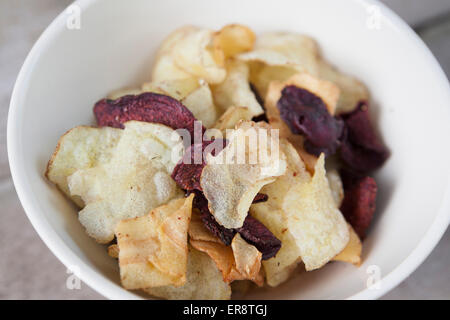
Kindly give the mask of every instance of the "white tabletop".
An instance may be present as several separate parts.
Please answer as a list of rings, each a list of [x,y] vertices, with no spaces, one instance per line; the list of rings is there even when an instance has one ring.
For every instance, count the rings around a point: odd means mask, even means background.
[[[0,287],[0,299],[103,299],[100,295],[82,283],[80,289],[68,290],[66,284],[68,277],[67,270],[47,248],[37,235],[25,215],[16,194],[10,176],[6,148],[6,122],[10,96],[16,76],[26,55],[39,35],[55,16],[71,3],[71,0],[0,0],[0,200],[2,219],[0,226]],[[411,24],[415,26],[440,61],[447,74],[450,74],[450,0],[384,0],[389,5]],[[386,295],[383,299],[450,299],[450,274],[447,269],[450,262],[450,231],[447,232],[440,243],[426,261],[407,279],[395,289]]]

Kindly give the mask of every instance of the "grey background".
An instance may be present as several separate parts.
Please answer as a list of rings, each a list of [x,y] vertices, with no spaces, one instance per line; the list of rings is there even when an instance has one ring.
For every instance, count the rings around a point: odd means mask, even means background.
[[[0,211],[1,215],[0,232],[0,299],[104,299],[85,284],[78,290],[67,290],[66,285],[67,276],[66,268],[57,260],[40,239],[29,222],[19,202],[12,183],[7,159],[6,142],[6,123],[10,97],[15,79],[28,52],[37,38],[54,17],[70,4],[71,0],[0,0],[0,181]],[[384,0],[388,5],[414,27],[439,60],[447,74],[450,75],[450,0]],[[450,299],[450,275],[448,267],[450,263],[450,232],[448,230],[439,244],[423,264],[407,279],[396,288],[386,295],[382,299]]]

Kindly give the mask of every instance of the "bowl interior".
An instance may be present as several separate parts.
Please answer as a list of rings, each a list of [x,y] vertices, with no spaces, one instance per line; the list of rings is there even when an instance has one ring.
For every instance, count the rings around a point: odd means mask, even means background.
[[[152,1],[142,0],[129,1],[111,0],[77,2],[81,9],[81,29],[70,29],[65,26],[70,13],[62,13],[45,33],[31,53],[19,77],[13,97],[9,122],[9,148],[11,167],[17,190],[26,211],[40,235],[58,257],[69,267],[76,267],[85,282],[109,298],[135,298],[140,296],[120,288],[117,262],[108,257],[105,249],[87,236],[77,219],[76,209],[43,177],[45,166],[60,136],[75,125],[94,123],[92,108],[94,103],[114,89],[137,85],[150,79],[153,56],[164,37],[177,27],[188,24],[218,28],[225,24],[234,22],[246,24],[256,31],[294,31],[307,34],[317,39],[326,58],[341,69],[360,78],[370,88],[374,115],[382,136],[392,152],[391,160],[375,175],[379,185],[377,216],[364,243],[364,262],[359,268],[341,263],[333,263],[320,270],[305,274],[300,272],[293,279],[277,288],[260,290],[250,294],[249,298],[289,299],[377,297],[407,276],[407,272],[391,273],[410,256],[421,241],[428,238],[431,229],[439,237],[448,221],[448,211],[444,218],[439,210],[445,198],[449,172],[450,154],[442,139],[449,137],[449,92],[447,82],[435,60],[412,33],[384,7],[379,6],[379,15],[373,13],[372,1],[299,0],[219,1],[197,0],[188,2],[179,0]],[[377,291],[365,290],[374,270],[379,270],[381,277],[391,274]],[[413,263],[418,264],[433,247],[431,241]],[[372,24],[374,18],[379,24],[379,29]],[[439,217],[441,226],[435,227]]]

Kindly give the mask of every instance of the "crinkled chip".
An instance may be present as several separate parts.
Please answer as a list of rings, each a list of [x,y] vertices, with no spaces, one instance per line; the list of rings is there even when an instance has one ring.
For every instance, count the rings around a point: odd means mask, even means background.
[[[276,286],[287,280],[290,275],[301,260],[300,255],[300,250],[295,239],[292,234],[289,217],[283,209],[283,205],[284,199],[291,188],[298,184],[308,183],[311,179],[309,174],[306,170],[304,163],[295,149],[287,140],[280,139],[280,148],[286,156],[287,167],[286,172],[272,183],[265,186],[261,189],[261,193],[267,194],[268,198],[266,202],[258,203],[251,206],[250,211],[251,215],[263,223],[277,238],[281,240],[281,248],[274,257],[262,262],[266,276],[267,283],[271,286]]]
[[[284,82],[273,81],[270,85],[266,96],[265,103],[267,117],[271,126],[280,130],[280,138],[285,138],[289,140],[297,150],[305,163],[308,171],[313,172],[317,158],[313,155],[305,151],[304,146],[304,137],[293,133],[288,126],[282,119],[280,115],[280,112],[277,106],[278,102],[282,96],[283,89],[288,86],[295,86],[309,91],[320,98],[325,104],[328,110],[331,114],[335,108],[339,94],[339,89],[329,82],[320,80],[310,75],[302,73],[304,74],[296,74]]]
[[[282,32],[270,32],[258,36],[253,50],[239,55],[239,59],[246,61],[258,61],[271,66],[283,66],[292,68],[299,72],[307,72],[313,75],[317,75],[318,71],[318,47],[315,41],[311,38],[301,34]]]
[[[202,83],[199,87],[184,98],[180,101],[192,112],[196,119],[200,120],[205,127],[208,128],[214,125],[218,118],[218,112],[213,100],[211,89],[207,83]]]
[[[177,100],[181,100],[185,98],[190,94],[199,88],[200,84],[198,80],[194,77],[187,77],[189,78],[175,79],[147,82],[143,84],[141,88],[143,92],[152,92],[167,95]]]
[[[183,151],[181,137],[172,129],[159,124],[131,121],[126,123],[120,139],[112,153],[108,162],[100,163],[93,167],[75,171],[68,179],[68,184],[71,195],[76,195],[82,198],[86,205],[79,213],[79,219],[89,235],[102,243],[109,243],[114,237],[114,228],[120,220],[141,216],[174,198],[182,196],[182,192],[176,185],[170,175],[175,165],[181,158]]]
[[[221,51],[223,54],[223,58],[226,59],[238,54],[252,50],[253,48],[256,37],[252,30],[245,26],[237,24],[232,24],[224,26],[221,30],[213,34],[213,42],[218,51]]]
[[[53,154],[48,163],[45,175],[50,181],[56,184],[59,189],[80,207],[84,206],[83,200],[78,196],[71,195],[68,186],[67,178],[76,171],[82,169],[87,169],[109,161],[123,132],[122,130],[107,127],[103,128],[97,128],[85,126],[80,126],[72,129],[67,132],[61,137]]]
[[[159,207],[140,217],[120,221],[115,230],[119,252],[119,261],[121,281],[123,286],[127,289],[139,289],[169,285],[180,286],[186,284],[187,256],[188,252],[187,245],[187,233],[192,210],[193,194],[189,197],[173,200],[167,204]]]
[[[263,109],[257,100],[249,85],[249,68],[246,63],[238,60],[228,60],[226,65],[227,67],[227,75],[224,81],[218,85],[213,87],[214,100],[220,108],[224,111],[233,106],[247,107],[253,117],[260,115],[264,112]]]
[[[231,290],[230,285],[224,282],[221,272],[217,269],[216,265],[208,255],[193,248],[189,247],[186,281],[184,285],[179,287],[171,286],[166,286],[150,288],[145,289],[144,291],[153,296],[174,300],[229,300],[231,296]]]
[[[318,159],[315,167],[314,174],[310,182],[297,185],[290,189],[284,199],[283,205],[283,209],[288,216],[289,224],[290,228],[300,250],[301,258],[305,265],[307,271],[318,269],[324,265],[345,248],[349,240],[349,233],[347,224],[343,216],[337,207],[332,195],[326,175],[324,165],[324,155],[322,154]]]
[[[338,70],[322,59],[321,59],[319,63],[319,77],[326,80],[331,81],[339,87],[341,93],[337,104],[336,111],[337,114],[344,112],[348,112],[353,110],[357,104],[361,101],[368,101],[369,97],[369,92],[365,85],[357,79],[349,75],[342,73]]]
[[[267,125],[247,121],[238,123],[235,131],[230,135],[228,145],[215,156],[207,154],[207,164],[204,168],[201,177],[200,182],[211,213],[220,224],[227,228],[238,228],[242,227],[250,206],[256,195],[263,186],[274,181],[275,177],[282,175],[285,169],[284,155],[279,151],[278,138]]]
[[[339,261],[351,263],[357,266],[359,266],[361,263],[362,244],[360,239],[350,224],[348,224],[349,230],[349,241],[346,247],[336,256],[331,260],[335,261]]]
[[[214,125],[213,128],[217,129],[221,131],[224,136],[226,129],[234,129],[237,123],[241,120],[248,121],[252,119],[252,114],[247,107],[241,107],[231,106],[222,114],[218,120]]]

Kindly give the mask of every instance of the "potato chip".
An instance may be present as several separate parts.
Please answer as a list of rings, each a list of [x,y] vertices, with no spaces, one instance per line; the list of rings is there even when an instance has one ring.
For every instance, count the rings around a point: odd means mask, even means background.
[[[344,197],[344,192],[343,185],[342,181],[338,172],[336,169],[332,169],[327,171],[326,174],[330,187],[331,192],[334,200],[338,209],[341,205]]]
[[[138,289],[170,285],[179,286],[186,284],[187,256],[187,233],[192,210],[192,202],[194,194],[186,198],[177,199],[155,209],[143,216],[120,221],[117,226],[115,232],[119,249],[119,261],[121,281],[123,286],[127,289]]]
[[[227,60],[227,75],[224,81],[218,85],[213,87],[214,100],[218,106],[223,112],[231,106],[236,106],[247,107],[253,116],[261,115],[264,112],[251,89],[249,83],[249,67],[244,62],[237,60]]]
[[[229,141],[228,145],[215,156],[209,154],[200,179],[200,183],[208,203],[209,210],[219,224],[227,228],[238,228],[242,226],[251,204],[256,195],[263,186],[274,181],[275,177],[283,175],[286,165],[283,154],[279,152],[278,137],[272,133],[269,126],[259,123],[249,121],[238,123],[232,134],[228,137]]]
[[[349,241],[346,247],[336,256],[331,260],[336,261],[341,261],[351,263],[357,266],[359,266],[361,263],[362,244],[360,239],[353,228],[348,223],[349,233]]]
[[[262,255],[254,246],[249,244],[237,233],[233,239],[231,246],[233,253],[235,261],[236,270],[242,275],[242,280],[247,279],[252,280],[260,286],[262,286],[264,279],[260,272]]]
[[[252,30],[245,26],[237,24],[231,24],[225,26],[220,30],[213,35],[213,42],[215,47],[219,50],[223,52],[223,58],[226,59],[232,57],[237,54],[252,50],[253,48],[256,37]]]
[[[252,119],[252,114],[247,107],[241,107],[231,106],[223,113],[214,125],[213,128],[217,129],[221,131],[224,136],[226,129],[234,129],[237,123],[241,120],[248,121]]]
[[[181,101],[194,115],[196,119],[200,120],[205,127],[208,128],[214,125],[218,118],[218,112],[213,100],[212,94],[209,85],[206,83],[202,83],[199,88],[198,88],[185,97]]]
[[[203,241],[210,242],[222,243],[222,242],[219,238],[214,235],[207,229],[206,228],[203,222],[200,217],[200,212],[196,212],[192,214],[192,218],[189,227],[189,231],[188,231],[190,239],[193,240]]]
[[[258,61],[270,66],[280,66],[292,68],[299,72],[306,72],[312,75],[318,75],[318,47],[315,41],[311,38],[300,34],[283,32],[271,32],[258,36],[253,51],[245,53],[239,55],[238,58],[244,61]]]
[[[342,73],[325,61],[321,60],[319,64],[319,77],[326,80],[330,81],[337,85],[340,89],[341,93],[337,104],[337,108],[336,113],[340,113],[352,111],[357,105],[361,101],[369,101],[369,93],[367,87],[361,82],[355,78],[351,76]]]
[[[101,243],[109,243],[114,237],[114,228],[120,220],[141,216],[174,198],[182,196],[183,192],[178,188],[170,175],[175,165],[182,157],[183,149],[181,137],[171,128],[158,124],[133,121],[128,121],[125,126],[117,146],[111,154],[109,162],[99,163],[93,167],[75,171],[68,179],[69,189],[72,195],[80,196],[87,205],[79,212],[79,219],[89,235]]]
[[[167,286],[143,289],[146,292],[154,296],[174,300],[229,300],[231,297],[231,290],[230,285],[224,282],[221,274],[214,263],[208,255],[193,248],[189,247],[186,281],[184,285],[179,287],[171,286]]]
[[[309,174],[306,170],[304,163],[295,149],[287,140],[280,139],[280,147],[286,158],[287,165],[286,172],[272,183],[265,186],[260,191],[268,195],[268,200],[265,202],[253,204],[250,209],[250,214],[266,225],[266,226],[277,238],[281,240],[282,245],[275,257],[262,262],[268,285],[272,286],[276,286],[287,280],[296,267],[301,260],[300,255],[300,250],[292,234],[289,217],[283,209],[283,202],[290,189],[295,185],[309,182],[311,179]]]
[[[310,154],[304,150],[304,136],[293,134],[285,122],[281,118],[277,105],[279,98],[280,100],[282,90],[287,86],[292,85],[308,90],[322,99],[326,105],[331,114],[334,112],[339,95],[339,89],[334,85],[327,81],[323,81],[305,73],[296,74],[284,82],[273,81],[269,86],[265,101],[265,105],[267,117],[271,126],[276,129],[279,129],[280,134],[280,138],[286,138],[292,143],[299,153],[306,165],[307,169],[312,173],[317,159],[314,155]]]
[[[51,158],[48,163],[45,176],[53,183],[81,208],[84,207],[84,202],[79,196],[71,195],[68,186],[67,178],[76,171],[82,169],[87,169],[109,161],[113,154],[117,144],[121,137],[123,132],[122,130],[108,127],[102,128],[97,128],[85,126],[80,126],[72,129],[65,133],[59,140],[56,148]]]
[[[140,88],[124,88],[122,89],[116,90],[112,92],[108,95],[108,99],[110,99],[114,100],[126,95],[137,95],[143,92]]]
[[[188,77],[188,78],[158,81],[147,82],[142,85],[142,92],[152,92],[166,95],[170,96],[175,99],[180,100],[184,99],[190,94],[199,88],[199,82],[196,78],[192,77]]]
[[[349,233],[346,221],[337,207],[332,195],[326,175],[324,165],[324,155],[322,154],[318,159],[314,170],[314,174],[310,182],[297,185],[290,189],[284,199],[283,206],[283,210],[287,213],[290,228],[300,250],[301,254],[301,258],[305,265],[307,271],[313,270],[321,267],[343,250],[349,241]]]
[[[213,46],[213,38],[214,32],[210,30],[192,26],[183,28],[183,36],[178,39],[172,48],[171,55],[176,66],[185,72],[200,79],[204,79],[208,83],[216,84],[221,82],[225,79],[226,71],[223,65],[223,57],[219,58],[217,53],[214,53]]]

